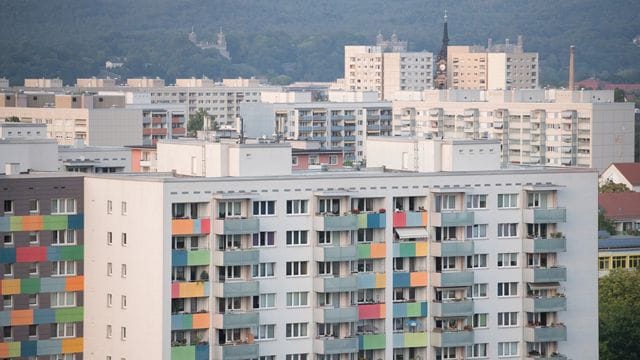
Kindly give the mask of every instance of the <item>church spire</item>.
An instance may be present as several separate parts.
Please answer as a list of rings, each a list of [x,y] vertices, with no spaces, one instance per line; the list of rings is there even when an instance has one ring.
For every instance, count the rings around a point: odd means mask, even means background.
[[[445,8],[444,16],[443,35],[442,42],[442,46],[440,50],[439,57],[442,58],[446,59],[447,57],[447,48],[449,44],[448,29],[447,19],[448,20],[447,10]]]

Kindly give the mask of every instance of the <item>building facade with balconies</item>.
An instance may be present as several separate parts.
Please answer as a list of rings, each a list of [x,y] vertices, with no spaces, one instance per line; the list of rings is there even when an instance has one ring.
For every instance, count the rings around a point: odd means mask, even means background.
[[[368,170],[359,171],[295,172],[291,175],[212,178],[138,175],[90,176],[85,179],[86,230],[95,241],[87,246],[87,277],[85,349],[88,357],[122,359],[275,359],[302,360],[449,359],[515,357],[529,359],[559,358],[597,358],[597,270],[593,265],[597,258],[597,171],[577,168],[536,169],[512,168],[503,170],[427,173]],[[126,243],[107,241],[109,234],[126,235]]]

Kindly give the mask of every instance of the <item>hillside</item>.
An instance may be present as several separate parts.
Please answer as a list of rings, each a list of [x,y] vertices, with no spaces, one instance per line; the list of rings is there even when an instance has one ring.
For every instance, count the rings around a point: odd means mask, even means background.
[[[345,44],[371,44],[379,30],[388,37],[394,30],[401,39],[407,39],[412,50],[438,51],[441,39],[443,4],[437,1],[335,0],[316,1],[306,0],[222,0],[200,1],[139,0],[132,2],[123,0],[73,1],[0,0],[0,24],[0,75],[9,78],[12,84],[21,84],[24,77],[59,77],[72,84],[75,78],[100,74],[106,60],[117,57],[127,58],[126,67],[117,71],[122,76],[161,76],[171,83],[176,77],[205,76],[216,78],[254,75],[280,79],[329,81],[342,76],[343,48]],[[448,3],[450,40],[452,44],[485,44],[489,36],[499,43],[509,37],[513,42],[520,33],[524,36],[526,50],[539,52],[541,61],[541,84],[564,84],[567,74],[569,44],[577,45],[577,79],[595,75],[606,80],[640,82],[640,49],[631,40],[640,33],[640,2],[632,0],[593,0],[535,1],[461,0]],[[193,25],[199,38],[213,41],[220,26],[225,30],[232,61],[222,58],[215,50],[200,50],[186,39]]]

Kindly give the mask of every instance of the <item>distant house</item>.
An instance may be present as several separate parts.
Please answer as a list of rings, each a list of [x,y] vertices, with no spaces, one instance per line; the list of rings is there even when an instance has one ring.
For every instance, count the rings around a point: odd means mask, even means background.
[[[634,236],[616,236],[598,240],[598,268],[600,277],[607,275],[611,269],[636,269],[640,268],[640,237]]]
[[[311,169],[321,167],[323,164],[330,168],[339,168],[343,166],[344,160],[344,154],[342,149],[306,149],[292,148],[292,169],[297,170]]]
[[[613,221],[617,232],[626,232],[640,230],[640,192],[617,192],[615,193],[603,193],[599,194],[598,199],[599,208],[603,211],[606,219]]]
[[[625,184],[631,191],[640,192],[640,163],[613,163],[600,174],[599,182],[601,186],[609,181],[616,183]]]

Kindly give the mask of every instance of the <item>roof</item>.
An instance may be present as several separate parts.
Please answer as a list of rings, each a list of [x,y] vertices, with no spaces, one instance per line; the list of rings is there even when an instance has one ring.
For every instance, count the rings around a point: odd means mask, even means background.
[[[630,248],[640,248],[640,237],[621,237],[615,236],[617,237],[613,237],[605,239],[600,239],[598,242],[598,246],[599,250],[613,249]]]
[[[602,193],[598,195],[598,199],[599,207],[604,210],[605,217],[609,219],[619,220],[632,219],[640,219],[640,192],[617,192],[615,193]]]
[[[634,186],[640,185],[640,163],[612,163],[626,179]]]

